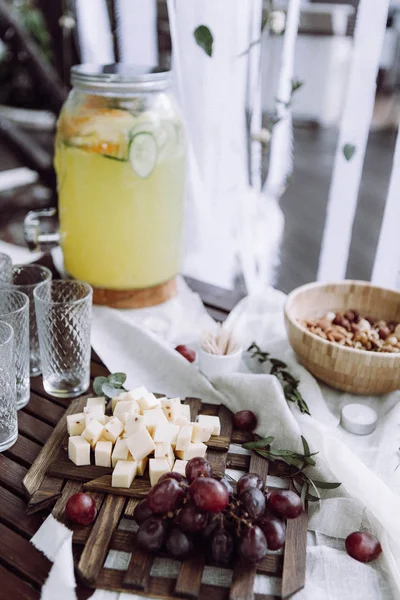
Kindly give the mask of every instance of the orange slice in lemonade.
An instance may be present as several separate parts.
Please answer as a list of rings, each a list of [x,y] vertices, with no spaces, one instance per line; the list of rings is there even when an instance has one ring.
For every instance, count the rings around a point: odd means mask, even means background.
[[[135,119],[129,112],[116,109],[104,109],[89,113],[84,116],[72,119],[68,117],[61,116],[59,130],[65,144],[76,147],[86,151],[91,152],[120,160],[128,161],[130,132],[135,123]]]

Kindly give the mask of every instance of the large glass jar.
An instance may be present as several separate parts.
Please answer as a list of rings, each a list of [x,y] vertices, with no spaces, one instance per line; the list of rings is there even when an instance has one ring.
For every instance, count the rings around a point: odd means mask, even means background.
[[[129,291],[157,286],[173,279],[180,270],[185,181],[185,136],[180,114],[169,91],[169,73],[154,69],[140,69],[122,65],[93,66],[89,65],[73,66],[71,79],[73,87],[61,112],[57,129],[55,162],[59,201],[60,241],[63,251],[65,268],[71,277],[84,280],[99,289]]]

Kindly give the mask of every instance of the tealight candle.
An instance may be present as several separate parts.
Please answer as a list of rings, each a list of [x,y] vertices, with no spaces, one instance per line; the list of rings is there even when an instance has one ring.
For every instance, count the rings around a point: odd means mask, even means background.
[[[372,433],[375,429],[377,421],[377,413],[371,408],[362,404],[356,403],[352,403],[343,407],[341,413],[341,424],[343,428],[352,433],[359,435],[366,435]]]

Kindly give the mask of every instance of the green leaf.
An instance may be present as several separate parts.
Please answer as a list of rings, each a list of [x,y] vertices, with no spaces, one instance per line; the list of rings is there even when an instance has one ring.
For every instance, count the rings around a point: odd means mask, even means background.
[[[305,456],[304,459],[304,463],[305,461],[308,465],[312,466],[315,466],[316,464],[315,460],[314,460],[308,456]]]
[[[116,396],[120,393],[121,393],[121,389],[118,387],[116,387],[107,382],[106,382],[102,384],[102,392],[104,396],[105,394],[108,398],[112,398]]]
[[[209,57],[212,57],[213,47],[213,36],[211,30],[205,25],[199,25],[194,31],[194,37],[196,42],[205,52]]]
[[[304,454],[306,455],[310,455],[310,449],[307,440],[302,436],[301,435],[302,445],[303,443]]]
[[[275,438],[272,436],[271,436],[252,442],[247,442],[243,444],[243,448],[251,450],[252,449],[263,449],[274,441]]]
[[[343,147],[343,154],[347,161],[350,161],[355,153],[356,150],[356,146],[352,144],[348,143],[346,143]]]
[[[102,376],[99,376],[94,379],[93,388],[94,392],[98,397],[103,396],[102,384],[107,382],[107,378]]]
[[[318,488],[321,489],[335,489],[341,486],[341,483],[339,482],[329,482],[317,481],[313,480],[314,485]]]
[[[272,365],[276,368],[280,369],[284,369],[287,368],[287,364],[282,361],[277,359],[271,358],[270,361]]]
[[[292,95],[304,85],[304,82],[298,79],[293,79],[291,83],[292,87],[291,93]]]
[[[117,372],[112,374],[108,376],[108,382],[112,385],[117,387],[121,387],[125,382],[127,377],[125,373],[121,373]]]
[[[300,496],[303,508],[303,510],[306,510],[306,500],[308,493],[308,491],[309,487],[307,483],[304,483],[301,490],[301,496]]]

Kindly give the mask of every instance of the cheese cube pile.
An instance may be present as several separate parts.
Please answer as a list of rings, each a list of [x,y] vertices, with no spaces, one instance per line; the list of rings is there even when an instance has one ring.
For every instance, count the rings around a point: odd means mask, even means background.
[[[207,449],[206,443],[212,435],[220,435],[221,425],[218,416],[199,415],[196,423],[190,421],[190,406],[181,403],[180,398],[157,398],[144,387],[139,387],[131,391],[123,392],[111,400],[112,416],[106,416],[106,401],[104,397],[89,398],[83,412],[67,416],[67,428],[69,436],[68,453],[70,460],[77,466],[91,465],[91,448],[94,452],[95,466],[113,467],[112,487],[129,488],[136,476],[143,476],[149,464],[149,480],[153,487],[163,474],[172,471],[185,475],[186,462],[195,457],[204,457]]]

